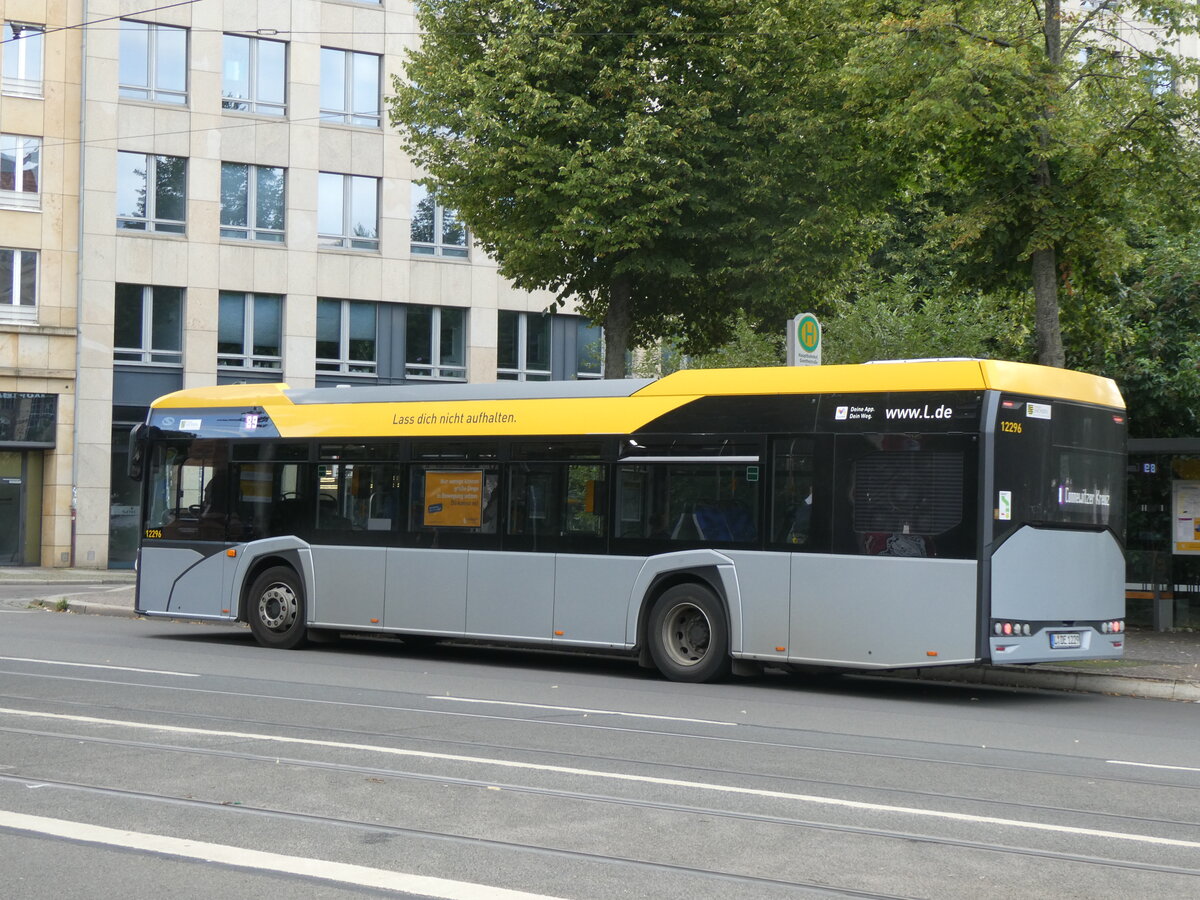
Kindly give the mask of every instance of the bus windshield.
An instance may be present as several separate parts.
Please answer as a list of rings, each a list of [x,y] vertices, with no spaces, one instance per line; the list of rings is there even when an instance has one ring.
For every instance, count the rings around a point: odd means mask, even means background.
[[[1001,405],[996,440],[997,537],[1001,537],[1020,524],[1111,529],[1123,539],[1124,503],[1124,416],[1105,410],[1064,403],[1009,402]]]

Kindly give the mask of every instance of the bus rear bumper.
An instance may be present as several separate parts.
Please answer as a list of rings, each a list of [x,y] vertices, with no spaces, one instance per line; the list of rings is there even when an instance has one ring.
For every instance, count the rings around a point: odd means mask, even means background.
[[[990,662],[994,665],[1002,665],[1056,662],[1072,662],[1088,660],[1121,659],[1124,655],[1125,634],[1103,634],[1093,628],[1060,627],[1042,629],[1029,636],[1015,636],[993,637],[989,638]],[[1055,641],[1064,639],[1052,637],[1058,635],[1078,635],[1078,646],[1054,647]],[[1068,639],[1070,643],[1075,644],[1075,639]]]

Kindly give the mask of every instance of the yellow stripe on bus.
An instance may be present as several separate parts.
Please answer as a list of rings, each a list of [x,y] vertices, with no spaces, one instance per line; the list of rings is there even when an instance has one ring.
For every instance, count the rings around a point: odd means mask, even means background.
[[[680,405],[680,397],[633,397],[566,399],[479,400],[309,405],[279,404],[265,407],[279,433],[285,437],[426,436],[448,437],[482,435],[575,435],[628,433]]]
[[[154,402],[154,409],[263,408],[283,437],[427,436],[613,434],[632,433],[651,421],[700,397],[795,394],[970,391],[992,389],[1031,397],[1068,400],[1124,410],[1119,390],[1112,380],[1084,373],[1012,362],[965,360],[839,366],[787,367],[679,371],[652,383],[630,395],[500,399],[424,400],[410,387],[395,401],[378,402],[378,392],[372,392],[373,402],[292,403],[285,384],[237,385],[181,390]]]

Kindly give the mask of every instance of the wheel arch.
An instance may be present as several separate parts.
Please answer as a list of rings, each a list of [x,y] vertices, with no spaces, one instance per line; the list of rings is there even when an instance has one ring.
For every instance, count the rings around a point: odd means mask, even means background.
[[[238,621],[248,622],[247,605],[247,593],[257,577],[264,571],[275,566],[286,566],[293,570],[300,581],[306,600],[306,619],[311,616],[314,580],[311,553],[306,545],[296,545],[300,542],[291,541],[278,544],[273,540],[260,544],[247,545],[242,552],[242,558],[235,577]]]
[[[627,619],[628,640],[637,652],[640,666],[652,667],[646,633],[649,617],[654,604],[663,593],[677,585],[687,583],[699,584],[712,591],[723,607],[729,632],[731,654],[741,647],[741,601],[734,564],[728,557],[714,551],[692,551],[649,558],[635,582],[630,599],[630,613]]]

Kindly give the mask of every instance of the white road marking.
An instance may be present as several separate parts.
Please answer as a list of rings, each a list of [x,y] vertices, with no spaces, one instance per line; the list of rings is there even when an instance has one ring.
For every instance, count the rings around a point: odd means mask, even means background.
[[[553,900],[546,896],[466,882],[390,871],[351,864],[271,853],[225,845],[111,828],[82,823],[5,811],[0,811],[0,827],[89,843],[106,845],[245,868],[302,876],[369,888],[399,891],[447,900]]]
[[[1117,760],[1106,760],[1108,764],[1166,770],[1194,772],[1200,772],[1200,767],[1194,767],[1147,763]]]
[[[427,695],[426,699],[436,701],[452,702],[534,709],[551,711],[570,712],[686,723],[725,726],[735,726],[739,723],[733,722],[637,713],[602,709],[584,708],[470,698],[433,695]]]
[[[1200,849],[1200,842],[994,817],[873,803],[821,796],[604,771],[372,745],[255,733],[195,728],[6,708],[0,708],[0,713],[19,717],[40,718],[172,733],[371,752],[394,756],[453,762],[460,762],[504,768],[682,788],[700,791],[792,801],[809,804],[968,823],[1000,826],[1035,831],[1114,839],[1154,845]]]
[[[177,677],[202,677],[198,674],[169,671],[95,664],[88,664],[73,662],[0,656],[0,661],[6,661],[32,663],[61,666],[89,668],[107,670],[132,672],[146,674],[167,675]]]

